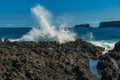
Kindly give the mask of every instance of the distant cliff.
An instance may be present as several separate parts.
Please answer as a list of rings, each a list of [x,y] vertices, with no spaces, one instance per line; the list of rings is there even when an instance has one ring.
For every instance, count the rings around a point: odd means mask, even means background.
[[[79,28],[84,27],[89,28],[91,26],[88,24],[78,24],[80,25],[75,25],[75,28]]]
[[[100,22],[100,26],[98,27],[120,27],[120,21],[110,21],[106,22]]]

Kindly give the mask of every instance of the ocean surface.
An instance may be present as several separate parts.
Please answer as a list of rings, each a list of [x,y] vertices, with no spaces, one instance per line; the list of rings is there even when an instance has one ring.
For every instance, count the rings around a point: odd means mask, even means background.
[[[113,48],[115,43],[120,40],[120,28],[65,28],[68,30],[73,32],[77,35],[77,39],[78,38],[85,40],[85,41],[93,43],[93,44],[101,46],[106,48],[106,50],[112,49]],[[28,32],[32,30],[32,28],[0,28],[0,36],[2,39],[9,38],[11,40],[19,39],[24,35],[28,33]]]
[[[74,30],[78,37],[84,40],[94,44],[95,45],[104,47],[105,49],[104,53],[105,53],[109,50],[113,48],[115,43],[120,40],[120,28],[77,28]]]

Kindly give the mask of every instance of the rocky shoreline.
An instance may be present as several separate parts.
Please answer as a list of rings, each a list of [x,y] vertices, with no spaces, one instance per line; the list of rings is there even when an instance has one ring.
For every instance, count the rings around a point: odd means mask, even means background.
[[[89,68],[89,59],[98,59],[100,56],[100,60],[98,63],[97,68],[99,72],[102,76],[102,80],[119,80],[120,78],[120,68],[119,70],[120,64],[120,58],[119,54],[113,52],[119,52],[120,48],[120,42],[118,42],[115,46],[115,48],[108,53],[104,55],[102,55],[102,51],[104,51],[104,48],[98,46],[94,46],[93,44],[86,42],[80,39],[78,39],[75,41],[68,42],[63,44],[59,44],[58,42],[38,42],[40,43],[32,42],[24,42],[26,41],[20,42],[11,42],[7,39],[6,38],[3,42],[1,39],[0,44],[0,79],[7,80],[52,80],[101,80],[92,74]]]
[[[6,38],[4,42],[1,41],[0,44],[0,79],[15,80],[17,79],[22,80],[69,80],[99,80],[98,78],[93,75],[92,74],[89,69],[88,59],[90,58],[94,58],[95,59],[102,54],[102,48],[100,47],[95,46],[90,43],[83,41],[79,39],[75,41],[62,44],[60,44],[56,42],[38,42],[40,43],[32,42],[11,42],[7,39]]]
[[[101,56],[97,66],[97,68],[99,72],[102,76],[102,80],[120,80],[120,42],[118,42],[114,45],[116,46],[112,49],[114,50],[111,50],[107,53],[105,55]]]

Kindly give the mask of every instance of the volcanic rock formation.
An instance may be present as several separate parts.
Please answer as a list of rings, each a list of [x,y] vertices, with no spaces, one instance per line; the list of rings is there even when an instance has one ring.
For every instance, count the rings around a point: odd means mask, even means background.
[[[120,80],[120,42],[118,42],[117,44],[116,42],[114,49],[110,51],[104,55],[100,57],[100,61],[99,61],[97,66],[99,73],[103,74],[102,75],[102,80]]]
[[[0,43],[0,79],[7,80],[30,80],[98,80],[98,78],[93,75],[92,74],[89,69],[89,65],[88,63],[89,58],[98,58],[98,56],[102,54],[102,49],[93,45],[92,44],[78,39],[78,40],[75,41],[62,44],[60,44],[56,42],[41,42],[37,43],[35,42],[13,42],[7,41],[9,40]]]

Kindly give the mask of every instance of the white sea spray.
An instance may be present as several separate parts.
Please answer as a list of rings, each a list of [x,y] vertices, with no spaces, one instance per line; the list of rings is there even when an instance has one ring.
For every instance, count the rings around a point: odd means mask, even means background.
[[[36,5],[38,6],[33,7],[31,10],[33,14],[36,18],[39,24],[39,28],[34,27],[33,29],[26,34],[22,36],[20,40],[27,41],[56,41],[60,43],[64,43],[70,41],[74,41],[76,38],[76,34],[73,32],[69,30],[65,29],[65,25],[64,24],[66,23],[63,23],[58,26],[53,25],[52,22],[52,14],[46,9],[42,6],[40,5]],[[57,26],[58,28],[58,29],[56,28]]]

